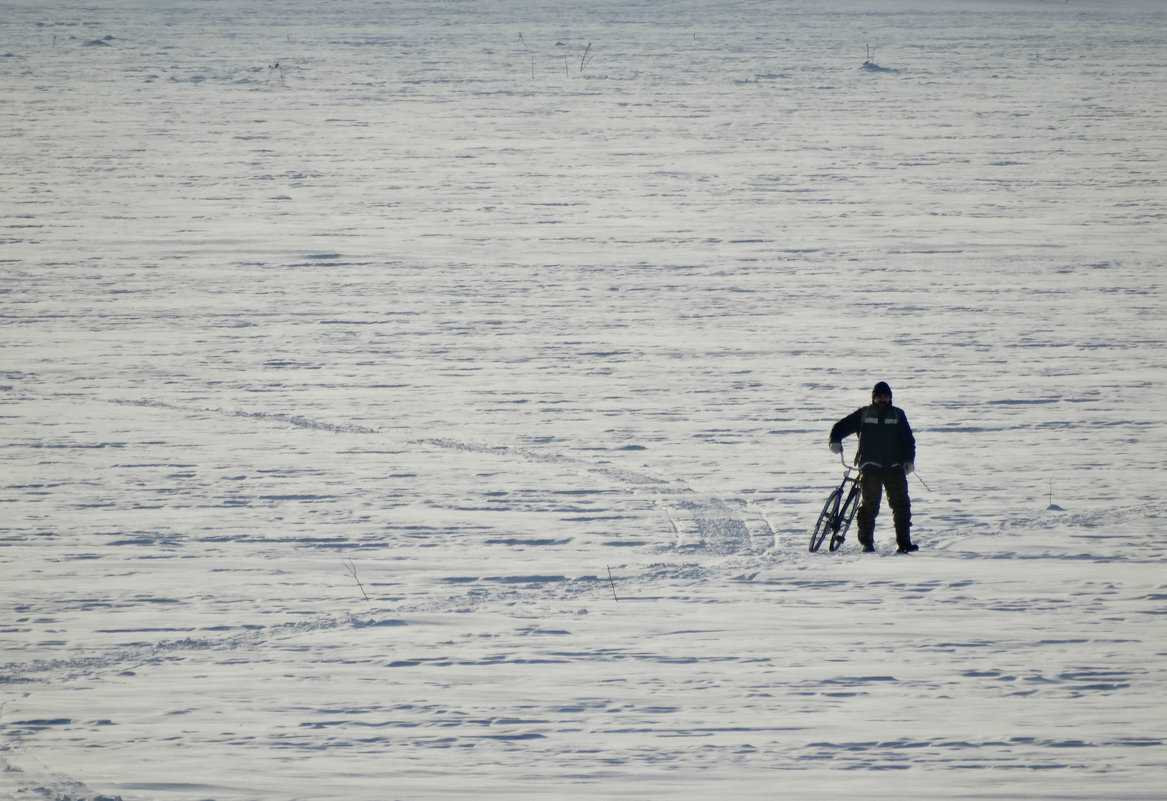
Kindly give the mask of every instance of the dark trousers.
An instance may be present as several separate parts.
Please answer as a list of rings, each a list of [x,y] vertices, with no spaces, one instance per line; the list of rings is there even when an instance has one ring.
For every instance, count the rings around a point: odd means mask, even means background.
[[[861,494],[861,503],[857,513],[858,527],[858,540],[861,545],[873,545],[875,521],[880,509],[882,493],[886,491],[888,503],[892,510],[896,534],[897,546],[904,547],[911,543],[910,533],[911,521],[910,501],[908,491],[907,475],[898,467],[885,472],[865,472],[860,476]]]

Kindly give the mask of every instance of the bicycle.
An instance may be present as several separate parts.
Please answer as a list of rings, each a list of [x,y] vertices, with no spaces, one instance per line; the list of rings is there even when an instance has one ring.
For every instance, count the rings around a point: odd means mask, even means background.
[[[844,455],[840,452],[840,458],[844,468],[844,476],[839,486],[832,491],[824,505],[810,538],[810,552],[817,552],[829,532],[830,536],[828,545],[829,551],[834,552],[841,547],[858,509],[861,493],[858,467],[847,463]]]

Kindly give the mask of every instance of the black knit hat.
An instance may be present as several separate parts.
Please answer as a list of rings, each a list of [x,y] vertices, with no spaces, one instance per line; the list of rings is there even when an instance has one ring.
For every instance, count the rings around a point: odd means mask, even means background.
[[[892,394],[890,387],[886,382],[881,381],[876,384],[873,389],[872,394],[873,399],[877,396],[886,394],[890,397]]]

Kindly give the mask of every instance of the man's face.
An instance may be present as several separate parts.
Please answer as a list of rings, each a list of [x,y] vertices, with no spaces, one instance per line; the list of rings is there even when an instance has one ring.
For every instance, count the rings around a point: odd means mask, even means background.
[[[889,406],[891,403],[891,396],[886,393],[873,395],[873,402],[881,408]]]

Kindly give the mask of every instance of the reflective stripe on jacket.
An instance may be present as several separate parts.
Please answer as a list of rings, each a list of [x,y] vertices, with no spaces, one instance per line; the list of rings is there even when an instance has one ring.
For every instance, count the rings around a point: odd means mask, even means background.
[[[873,405],[861,408],[837,422],[832,428],[829,439],[834,442],[852,434],[859,435],[859,444],[856,461],[861,467],[868,465],[876,468],[889,469],[915,460],[915,439],[905,414],[898,407],[890,406],[883,408]]]

